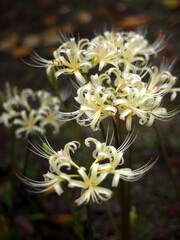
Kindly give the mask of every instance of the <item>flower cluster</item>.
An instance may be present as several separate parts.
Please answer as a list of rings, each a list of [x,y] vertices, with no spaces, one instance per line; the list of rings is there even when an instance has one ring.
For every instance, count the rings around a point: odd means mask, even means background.
[[[112,116],[115,125],[118,125],[120,120],[125,122],[125,127],[129,133],[132,129],[133,121],[137,121],[142,125],[151,126],[156,119],[161,120],[167,120],[173,117],[180,110],[177,108],[168,112],[166,107],[162,106],[164,96],[168,93],[172,93],[171,100],[175,98],[179,88],[173,88],[177,78],[171,74],[172,65],[165,62],[158,67],[149,64],[150,55],[156,55],[163,47],[164,41],[164,37],[159,38],[151,45],[142,33],[134,32],[124,32],[116,33],[107,31],[98,35],[91,40],[87,39],[80,39],[68,38],[62,35],[61,45],[53,52],[53,56],[51,60],[47,60],[41,57],[36,53],[32,56],[32,60],[41,67],[45,67],[48,76],[51,77],[57,84],[57,79],[64,74],[75,76],[77,83],[73,83],[77,90],[76,94],[74,99],[79,105],[76,111],[69,112],[51,111],[55,121],[59,120],[63,122],[75,119],[80,126],[90,126],[93,131],[99,130],[101,121]],[[41,192],[54,188],[59,196],[63,191],[62,185],[65,183],[72,188],[77,187],[82,189],[80,198],[75,201],[78,205],[89,202],[91,198],[95,202],[107,200],[111,197],[112,192],[109,188],[101,186],[107,178],[111,175],[111,187],[117,187],[120,179],[127,181],[134,181],[140,178],[147,171],[152,167],[155,162],[151,162],[136,170],[128,168],[122,168],[124,161],[124,152],[130,145],[133,141],[132,135],[128,133],[128,136],[122,146],[117,149],[106,142],[102,143],[94,138],[87,138],[84,144],[88,147],[92,141],[95,145],[95,149],[92,154],[94,160],[89,169],[79,165],[73,161],[70,152],[74,153],[80,144],[76,140],[65,145],[64,149],[57,152],[53,150],[47,140],[42,146],[33,146],[36,153],[49,160],[49,171],[44,176],[44,181],[39,182],[29,179],[24,176],[20,176],[20,180]],[[93,67],[96,74],[92,75],[91,70]],[[36,67],[37,65],[29,64]]]
[[[43,66],[47,68],[47,74],[51,74],[50,73],[52,69],[56,69],[55,74],[56,78],[63,74],[74,74],[77,79],[83,84],[86,82],[86,78],[84,76],[89,70],[97,65],[99,65],[98,71],[102,71],[105,66],[109,64],[113,66],[122,67],[127,71],[138,68],[136,63],[139,63],[141,67],[146,64],[149,59],[149,55],[155,54],[163,48],[164,38],[158,39],[152,44],[149,43],[142,34],[135,32],[123,32],[117,33],[105,31],[103,35],[99,35],[94,38],[90,41],[87,39],[81,39],[76,44],[75,38],[68,39],[64,37],[62,43],[58,49],[53,52],[53,60],[47,60],[41,57],[36,53],[32,56],[32,60],[37,64],[43,67]]]
[[[69,116],[76,119],[78,124],[85,126],[90,126],[94,132],[99,129],[99,123],[104,119],[110,116],[115,117],[117,114],[120,120],[126,121],[126,127],[128,131],[132,131],[132,121],[134,116],[138,117],[140,125],[146,124],[147,126],[151,126],[155,119],[163,120],[171,118],[177,113],[178,109],[168,112],[166,108],[161,106],[163,101],[163,97],[172,87],[175,83],[176,79],[171,73],[165,70],[160,70],[156,67],[149,68],[145,67],[141,70],[141,73],[136,72],[122,71],[118,68],[109,68],[106,72],[99,75],[91,75],[91,81],[88,83],[79,87],[75,99],[80,105],[79,110],[71,113],[60,113],[60,116],[56,117],[62,120]]]
[[[36,190],[31,192],[43,192],[53,188],[59,196],[63,193],[62,183],[67,182],[68,187],[72,188],[77,187],[82,189],[80,197],[75,201],[78,205],[89,202],[91,198],[92,201],[98,203],[110,199],[112,195],[112,192],[109,188],[101,186],[103,182],[109,175],[113,176],[111,185],[113,187],[117,187],[120,179],[127,181],[134,181],[142,177],[144,173],[148,171],[152,167],[156,161],[147,163],[142,167],[138,169],[134,170],[127,168],[123,168],[124,160],[123,156],[126,149],[131,145],[134,139],[130,133],[126,138],[123,144],[117,149],[106,142],[102,143],[96,139],[90,137],[85,140],[85,144],[88,148],[91,142],[95,144],[95,149],[92,154],[94,160],[90,167],[88,171],[84,166],[80,166],[72,160],[70,153],[74,153],[76,149],[80,146],[79,142],[75,141],[70,142],[66,144],[64,148],[56,152],[50,145],[46,138],[42,146],[38,145],[32,145],[33,148],[32,151],[37,153],[40,156],[49,160],[49,171],[43,175],[45,181],[36,181],[28,178],[24,176],[18,176],[24,183],[30,186]]]
[[[40,64],[47,67],[47,73],[50,74],[51,70],[55,68],[55,77],[59,77],[62,74],[74,74],[80,86],[78,87],[76,100],[80,105],[79,110],[69,113],[61,113],[56,118],[62,120],[66,120],[68,116],[72,119],[76,119],[78,124],[85,126],[90,126],[94,132],[99,129],[99,123],[104,119],[110,116],[118,115],[119,119],[126,121],[126,129],[131,132],[132,125],[132,121],[135,115],[139,119],[139,123],[143,125],[151,126],[155,119],[164,120],[169,119],[177,113],[178,109],[168,112],[166,108],[162,106],[163,98],[166,93],[172,92],[171,100],[175,98],[178,88],[171,89],[177,80],[170,72],[170,67],[166,66],[167,64],[162,65],[159,69],[155,66],[148,66],[149,56],[157,53],[163,46],[164,38],[159,38],[151,45],[142,34],[135,32],[122,32],[118,33],[106,32],[102,35],[98,35],[90,41],[87,39],[81,39],[76,43],[74,38],[68,39],[54,52],[54,59],[50,61],[43,59],[36,54],[33,59]],[[88,71],[97,65],[99,65],[98,69],[100,73],[93,75],[87,77]],[[111,66],[105,72],[101,73],[106,66]]]
[[[20,138],[24,136],[27,137],[34,134],[45,134],[46,130],[46,126],[52,126],[54,130],[54,134],[59,132],[59,129],[62,124],[55,121],[56,112],[60,110],[58,97],[53,97],[49,92],[42,90],[38,91],[34,91],[31,89],[24,89],[19,95],[17,87],[11,88],[8,82],[6,85],[6,98],[3,104],[3,112],[0,117],[0,122],[4,124],[6,127],[11,128],[12,126],[15,128],[16,138]]]

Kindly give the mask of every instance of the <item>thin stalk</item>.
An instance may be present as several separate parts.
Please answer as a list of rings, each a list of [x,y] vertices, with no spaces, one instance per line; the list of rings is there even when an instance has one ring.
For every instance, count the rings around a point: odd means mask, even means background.
[[[11,198],[10,215],[10,221],[12,227],[14,224],[14,180],[15,164],[15,158],[14,154],[15,150],[15,134],[13,126],[10,130],[10,145],[11,143],[10,150],[10,155],[11,167],[10,174],[11,190]]]
[[[180,205],[180,193],[179,188],[176,181],[170,161],[165,148],[162,138],[155,122],[154,122],[153,126],[158,140],[163,154],[164,158],[165,159],[169,174],[172,182],[175,189],[177,198]]]
[[[100,126],[100,127],[102,135],[104,141],[106,141],[106,136],[103,124],[102,123],[101,121]]]
[[[78,221],[78,219],[75,212],[74,208],[70,199],[65,185],[62,183],[62,187],[64,192],[65,199],[72,215],[73,219],[74,222],[77,230],[78,235],[79,235],[80,240],[85,240],[84,235],[83,237],[81,226]]]
[[[104,204],[105,206],[110,219],[115,232],[118,240],[121,240],[122,239],[121,234],[119,230],[119,228],[117,224],[116,220],[113,214],[109,204],[108,202],[104,202]]]
[[[91,159],[90,161],[89,155],[81,138],[77,130],[77,129],[72,121],[71,121],[69,122],[68,122],[72,130],[73,131],[77,141],[79,141],[80,145],[81,145],[81,149],[85,158],[87,161],[88,165],[92,164],[91,163]],[[61,97],[58,87],[57,83],[56,86],[52,85],[59,100],[63,110],[66,112],[67,112],[67,109]]]
[[[130,240],[133,239],[132,227],[130,223],[130,218],[131,202],[130,203],[131,195],[131,182],[127,182],[127,191],[126,202],[127,206],[128,220],[129,237]],[[133,146],[131,143],[131,146],[129,148],[129,155],[128,168],[132,168],[132,158],[133,150]]]
[[[124,181],[120,179],[120,180],[117,191],[119,202],[119,203],[121,210],[121,215],[122,233],[122,240],[129,240],[130,238],[129,236],[130,232],[129,227],[128,206],[126,201],[127,199],[127,189],[126,185]],[[118,116],[119,114],[117,113],[113,122],[113,125],[116,133],[115,134],[115,141],[116,147],[119,147],[122,142],[122,128],[121,123]],[[117,138],[116,136],[117,134]],[[119,138],[119,142],[118,140]]]
[[[107,201],[105,202],[104,203],[105,206],[110,219],[115,232],[118,240],[121,240],[121,234],[118,227],[116,220],[112,211],[108,202]],[[102,123],[100,123],[100,127],[102,134],[103,140],[106,141],[105,131]]]
[[[26,147],[25,160],[24,164],[23,171],[22,170],[23,175],[26,175],[27,169],[28,169],[29,161],[30,149],[29,151],[31,139],[33,137],[29,136],[29,139],[28,139]]]
[[[90,205],[89,201],[86,205],[86,210],[88,222],[89,237],[89,240],[93,240],[93,233],[92,222],[92,218]]]
[[[116,124],[117,123],[113,120],[114,134],[115,138],[115,142],[116,148],[119,148],[120,144],[119,146],[118,132]]]

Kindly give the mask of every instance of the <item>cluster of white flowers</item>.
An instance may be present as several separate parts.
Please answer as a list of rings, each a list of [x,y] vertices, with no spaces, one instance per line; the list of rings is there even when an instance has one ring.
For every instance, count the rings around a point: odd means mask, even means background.
[[[117,68],[110,68],[105,73],[92,75],[89,83],[82,86],[78,89],[75,99],[80,105],[80,109],[70,114],[64,113],[66,114],[60,113],[59,119],[63,120],[63,118],[68,116],[76,119],[78,124],[85,126],[91,126],[92,130],[95,131],[99,129],[99,123],[104,119],[110,116],[115,117],[116,113],[120,119],[126,121],[126,127],[128,131],[132,131],[132,120],[135,115],[139,118],[139,123],[143,125],[151,126],[155,119],[163,120],[171,118],[177,113],[178,109],[168,112],[166,108],[161,106],[162,105],[163,97],[175,83],[176,78],[168,72],[164,70],[160,71],[155,67],[147,68],[146,66],[139,75],[137,72],[130,72],[122,71]],[[147,77],[148,82],[142,81]]]
[[[124,32],[116,33],[106,31],[103,35],[99,35],[94,38],[90,41],[87,39],[81,39],[76,44],[75,38],[68,39],[64,37],[61,45],[58,49],[53,52],[54,59],[50,60],[47,60],[41,57],[36,53],[32,56],[32,60],[37,64],[43,67],[43,66],[47,68],[47,74],[50,74],[52,67],[56,69],[55,73],[55,77],[58,77],[62,74],[74,74],[79,81],[84,84],[86,82],[86,78],[84,78],[83,74],[86,74],[89,70],[99,64],[98,70],[100,71],[109,64],[114,66],[118,66],[123,67],[126,71],[138,68],[136,64],[139,63],[141,67],[146,64],[149,59],[149,56],[158,52],[163,48],[164,38],[159,39],[152,44],[147,41],[144,36],[138,33],[134,32]]]
[[[104,118],[112,117],[116,125],[118,119],[124,121],[127,131],[132,132],[132,122],[137,119],[141,125],[151,126],[155,119],[162,120],[167,120],[174,116],[179,110],[178,108],[172,111],[168,112],[166,108],[162,106],[164,96],[170,92],[172,93],[171,100],[175,98],[179,89],[173,87],[177,79],[170,72],[172,65],[162,64],[159,68],[148,64],[150,56],[155,55],[163,48],[164,38],[162,37],[158,39],[152,44],[149,43],[143,34],[135,32],[124,32],[116,33],[107,31],[90,40],[86,39],[81,39],[76,42],[75,38],[67,38],[62,36],[62,41],[60,47],[54,51],[52,60],[47,60],[41,57],[36,53],[32,56],[32,60],[41,67],[45,67],[48,75],[53,76],[56,80],[63,74],[74,75],[78,84],[73,84],[77,89],[77,95],[74,100],[79,104],[78,110],[71,112],[57,112],[54,116],[54,120],[67,121],[75,119],[80,126],[90,126],[93,131],[100,129],[100,123]],[[102,143],[94,138],[86,138],[85,145],[89,148],[89,142],[95,143],[95,149],[92,155],[94,159],[88,171],[84,166],[80,166],[72,160],[70,153],[75,151],[80,144],[76,141],[66,144],[64,149],[57,152],[54,151],[47,141],[43,145],[47,147],[33,146],[40,156],[48,159],[50,167],[48,173],[44,175],[44,181],[40,182],[29,179],[23,176],[19,178],[27,184],[42,192],[50,188],[54,188],[59,195],[63,192],[61,185],[62,182],[66,181],[69,187],[78,187],[82,189],[80,198],[76,200],[77,204],[87,203],[91,199],[96,202],[109,199],[112,195],[112,191],[105,187],[100,186],[107,176],[112,175],[112,187],[117,187],[120,178],[127,181],[133,181],[138,179],[147,171],[152,167],[155,162],[146,164],[146,165],[136,170],[126,168],[122,168],[124,161],[123,154],[133,141],[131,133],[129,133],[122,146],[117,149],[106,142]],[[97,73],[92,75],[90,71],[93,67]],[[72,174],[72,167],[77,171]],[[62,169],[65,165],[66,171]]]
[[[29,135],[38,134],[42,135],[46,133],[46,126],[52,126],[54,130],[53,132],[54,134],[59,132],[60,126],[64,123],[58,123],[55,120],[56,112],[60,110],[60,106],[59,101],[57,97],[53,97],[49,92],[42,90],[38,91],[34,91],[31,89],[23,89],[19,95],[17,87],[11,88],[8,82],[6,85],[6,95],[5,100],[3,104],[3,111],[0,117],[0,123],[3,123],[6,127],[11,128],[12,126],[15,128],[16,138],[20,138],[24,136],[27,138]]]
[[[112,195],[112,191],[106,187],[101,186],[102,182],[110,175],[113,175],[112,183],[112,187],[117,187],[120,179],[127,181],[134,181],[142,177],[144,173],[152,167],[156,161],[147,163],[142,167],[136,170],[133,170],[129,168],[122,168],[124,161],[123,155],[126,149],[131,145],[134,139],[130,133],[126,138],[123,144],[117,149],[112,146],[107,144],[107,142],[102,143],[96,139],[90,137],[85,140],[85,144],[88,148],[91,142],[95,144],[95,149],[92,154],[94,160],[90,167],[88,171],[84,166],[80,166],[72,160],[70,152],[74,153],[76,149],[80,146],[79,142],[75,141],[70,142],[66,144],[64,148],[56,152],[50,145],[46,138],[42,146],[38,145],[32,145],[33,149],[31,150],[43,158],[48,159],[49,163],[49,171],[43,175],[45,181],[35,181],[24,176],[19,176],[20,179],[26,184],[30,186],[36,190],[31,192],[44,192],[52,188],[53,188],[59,196],[63,193],[62,182],[67,182],[69,188],[73,188],[75,187],[82,188],[81,195],[76,201],[78,205],[89,202],[91,198],[92,201],[98,203],[110,199]]]
[[[170,99],[174,99],[178,90],[177,88],[172,89],[177,79],[169,72],[171,68],[163,64],[159,69],[155,66],[148,66],[149,56],[155,54],[163,47],[164,38],[160,38],[150,45],[143,35],[135,32],[122,32],[120,33],[106,32],[102,35],[99,35],[90,41],[87,39],[80,40],[76,43],[74,38],[67,40],[54,52],[54,59],[50,61],[41,58],[36,54],[33,59],[40,64],[47,67],[47,73],[50,74],[52,68],[55,69],[55,77],[59,77],[62,73],[69,74],[74,74],[79,84],[76,100],[80,105],[79,110],[69,113],[60,113],[60,117],[56,116],[61,120],[66,120],[68,116],[72,119],[76,119],[78,124],[85,126],[90,126],[94,132],[99,129],[99,123],[104,119],[110,116],[118,115],[121,120],[126,121],[126,129],[131,132],[132,124],[132,120],[135,116],[139,118],[139,123],[151,126],[155,119],[162,120],[171,118],[177,113],[178,109],[168,112],[166,108],[162,106],[163,98],[166,93],[170,92],[174,93]],[[98,74],[86,76],[87,71],[99,64]],[[103,68],[107,69],[102,73]]]

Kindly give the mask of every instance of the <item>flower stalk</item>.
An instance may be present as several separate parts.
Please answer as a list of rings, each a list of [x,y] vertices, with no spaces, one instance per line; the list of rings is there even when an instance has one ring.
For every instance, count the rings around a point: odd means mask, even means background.
[[[29,138],[27,142],[26,149],[25,157],[25,161],[22,173],[24,174],[22,175],[26,175],[27,170],[28,168],[29,162],[30,148],[29,150],[30,146],[30,143],[32,139],[32,138],[30,135]]]
[[[177,182],[175,178],[171,164],[167,153],[165,147],[161,136],[157,126],[155,122],[154,122],[153,126],[158,140],[166,163],[170,177],[176,193],[177,199],[180,205],[180,193],[179,188],[177,184]]]
[[[82,229],[77,217],[73,206],[68,194],[66,187],[64,184],[65,183],[60,183],[62,184],[62,188],[64,192],[65,199],[72,215],[77,231],[77,232],[79,236],[80,240],[85,240],[85,239],[82,233]]]
[[[10,223],[13,228],[14,222],[14,188],[15,190],[14,184],[14,180],[15,164],[15,134],[13,126],[10,130],[10,145],[11,143],[10,150],[10,155],[11,167],[10,174],[11,190],[11,197],[10,214]]]
[[[79,135],[78,131],[77,130],[77,129],[72,121],[70,121],[69,124],[72,130],[73,131],[76,138],[79,143],[80,143],[83,154],[86,160],[88,165],[90,165],[91,162],[87,151],[81,138]],[[59,100],[64,112],[67,112],[67,109],[63,101],[60,93],[58,87],[58,83],[56,80],[55,84],[52,84],[52,86]]]
[[[119,228],[118,226],[115,218],[110,206],[108,201],[104,202],[104,204],[105,206],[110,219],[115,232],[118,240],[121,240],[122,239],[121,234],[120,230],[119,232]],[[105,131],[102,123],[100,123],[100,127],[102,134],[103,139],[105,142],[106,138],[105,135]],[[116,134],[118,133],[116,132],[115,132]],[[114,121],[113,122],[114,124]]]
[[[86,210],[88,222],[89,237],[89,240],[93,240],[94,239],[93,236],[92,219],[92,217],[90,203],[87,203],[86,206]]]
[[[128,221],[127,221],[129,232],[129,239],[132,240],[133,238],[132,226],[131,226],[130,222],[130,218],[131,202],[131,183],[129,182],[127,182],[127,194],[126,199],[127,197],[126,201],[127,205]],[[132,144],[129,148],[129,156],[128,167],[131,168],[132,168],[132,160],[133,150],[133,146]]]

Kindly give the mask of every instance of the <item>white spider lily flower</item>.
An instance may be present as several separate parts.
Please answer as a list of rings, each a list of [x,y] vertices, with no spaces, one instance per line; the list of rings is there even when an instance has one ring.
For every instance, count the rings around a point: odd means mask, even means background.
[[[58,105],[59,103],[59,101],[57,97],[53,97],[49,92],[42,90],[38,90],[40,91],[35,92],[35,94],[39,100],[41,107],[41,108],[50,106],[54,105]]]
[[[85,170],[82,166],[78,171],[78,172],[82,178],[83,181],[75,180],[71,180],[71,181],[68,186],[73,188],[74,187],[82,188],[81,195],[82,196],[75,201],[78,205],[81,205],[83,203],[88,203],[91,198],[93,202],[101,203],[99,202],[104,201],[105,201],[111,198],[112,192],[112,191],[106,188],[102,187],[99,186],[102,181],[106,178],[107,174],[108,173],[103,173],[98,175],[98,168],[99,164],[94,164],[92,167],[90,177],[89,177],[85,171]]]
[[[99,129],[99,125],[102,120],[110,116],[114,116],[116,113],[117,109],[113,106],[110,104],[108,104],[108,100],[109,96],[106,94],[101,95],[101,93],[100,89],[94,89],[94,88],[90,82],[87,87],[87,85],[83,88],[82,86],[78,91],[78,95],[75,99],[79,104],[80,102],[80,107],[79,112],[76,119],[77,123],[84,126],[90,126],[93,131],[95,131]],[[87,89],[89,88],[90,90]]]
[[[129,32],[122,32],[121,34],[124,39],[124,49],[122,52],[122,58],[120,59],[120,63],[124,63],[124,67],[128,70],[129,69],[133,69],[137,67],[134,63],[139,62],[141,63],[141,66],[146,64],[148,62],[150,54],[151,55],[153,55],[160,51],[163,47],[164,41],[164,37],[157,39],[153,44],[149,44],[149,43],[142,34],[140,34],[136,32],[131,31]]]
[[[61,112],[57,113],[57,115],[56,119],[58,120],[65,121],[71,119],[76,119],[76,120],[79,125],[86,126],[90,126],[93,131],[97,131],[99,129],[99,125],[102,120],[110,116],[115,116],[115,115],[117,111],[116,107],[112,106],[111,99],[110,101],[111,95],[111,93],[108,89],[107,94],[104,91],[105,88],[101,85],[103,81],[109,81],[108,76],[107,74],[103,74],[99,76],[97,74],[92,76],[91,75],[91,80],[92,81],[87,84],[80,87],[77,92],[77,97],[75,97],[75,99],[80,105],[79,110],[73,112],[65,113]]]
[[[129,168],[122,168],[123,163],[124,165],[124,160],[123,155],[126,149],[133,143],[137,136],[133,136],[133,131],[132,134],[128,134],[126,138],[120,147],[117,150],[115,147],[107,145],[107,143],[102,143],[97,140],[94,138],[87,138],[85,142],[87,146],[91,145],[88,143],[92,142],[94,143],[96,148],[93,152],[93,156],[96,160],[93,162],[92,167],[93,169],[93,165],[98,163],[98,172],[100,173],[104,173],[113,174],[112,186],[116,188],[119,182],[119,179],[122,179],[126,181],[135,181],[142,177],[144,173],[151,169],[157,160],[156,160],[150,164],[151,161],[140,168],[136,170],[132,170]],[[103,163],[103,162],[106,158],[107,163]]]
[[[116,114],[117,110],[114,106],[112,106],[110,99],[110,94],[108,93],[109,94],[104,93],[104,87],[101,85],[104,80],[108,81],[107,75],[103,74],[99,76],[97,74],[93,76],[91,76],[91,82],[79,88],[77,92],[77,96],[75,99],[80,105],[80,107],[76,120],[78,124],[85,126],[90,126],[93,131],[95,131],[99,129],[99,125],[102,120],[110,116],[114,116]]]
[[[144,105],[146,106],[147,99],[148,100],[152,98],[150,95],[146,95],[145,93],[145,89],[143,88],[140,89],[140,91],[136,88],[132,88],[126,87],[123,91],[127,93],[127,98],[118,99],[114,100],[114,103],[117,107],[119,111],[119,118],[124,121],[126,116],[126,127],[128,131],[131,131],[132,125],[132,119],[134,115],[137,115],[140,119],[139,121],[141,125],[147,122],[147,111],[144,110],[142,106]]]
[[[15,103],[23,106],[29,111],[31,110],[30,104],[29,104],[28,100],[31,96],[31,99],[35,99],[35,97],[34,93],[32,89],[26,89],[22,90],[22,91],[20,95],[19,101],[18,101]]]
[[[161,70],[161,67],[160,70],[155,66],[150,67],[152,68],[145,68],[145,70],[149,73],[150,77],[146,87],[147,87],[147,92],[149,92],[152,94],[160,95],[162,96],[169,92],[170,90],[176,82],[176,77],[174,77],[171,73],[166,70]]]
[[[130,182],[131,182],[135,181],[139,179],[149,170],[153,167],[157,160],[156,158],[156,160],[151,163],[150,163],[151,161],[148,162],[148,163],[141,167],[135,170],[129,169],[131,168],[125,168],[113,170],[110,170],[114,175],[112,183],[112,187],[117,187],[120,179]]]
[[[98,171],[103,172],[105,172],[109,174],[113,174],[112,187],[117,186],[120,178],[122,174],[122,179],[126,180],[125,177],[127,172],[133,172],[131,171],[133,170],[124,168],[118,169],[124,164],[124,160],[123,155],[126,149],[133,143],[137,136],[133,136],[133,131],[132,134],[128,134],[126,138],[122,144],[117,150],[114,146],[110,146],[106,143],[101,143],[97,140],[93,138],[87,138],[85,142],[86,145],[89,146],[89,142],[91,142],[95,143],[96,148],[93,152],[93,156],[96,160],[93,162],[92,166],[97,163],[99,163],[98,170]],[[103,164],[103,160],[109,161]],[[135,175],[134,177],[134,181],[137,180]]]
[[[48,76],[51,72],[52,68],[56,70],[55,71],[54,75],[57,79],[61,74],[70,74],[70,75],[74,74],[77,79],[82,83],[85,84],[86,82],[85,78],[83,77],[83,73],[86,73],[92,67],[91,63],[87,60],[84,54],[85,49],[89,44],[89,40],[87,39],[82,39],[77,42],[79,43],[76,43],[74,38],[70,38],[70,39],[63,43],[62,44],[58,49],[53,52],[54,59],[52,60],[47,60],[41,57],[36,53],[32,56],[32,60],[37,64],[37,67],[45,67]],[[34,66],[36,65],[29,64],[29,65]]]
[[[71,180],[70,176],[68,174],[61,170],[62,167],[66,167],[68,171],[69,170],[70,170],[72,165],[76,167],[76,168],[80,168],[72,161],[70,154],[70,152],[74,152],[79,146],[79,142],[75,141],[67,143],[64,148],[59,151],[56,152],[50,145],[46,138],[42,148],[40,145],[34,145],[30,143],[33,148],[34,149],[29,149],[33,152],[39,156],[44,157],[42,158],[48,159],[49,163],[49,171],[45,174],[43,175],[44,179],[44,181],[35,181],[24,176],[17,176],[19,177],[21,181],[35,189],[35,191],[30,191],[38,193],[47,191],[53,187],[59,196],[63,193],[63,190],[60,183],[65,181],[70,182]]]
[[[58,112],[59,110],[59,106],[55,105],[56,106],[49,108],[51,107],[45,106],[44,107],[40,109],[39,113],[43,116],[41,120],[40,125],[44,130],[46,126],[52,126],[54,130],[53,129],[53,134],[57,134],[59,132],[60,128],[61,127],[63,126],[65,122],[63,121],[59,121],[61,122],[56,121],[57,110]]]
[[[22,105],[24,107],[29,111],[31,110],[30,106],[28,102],[28,99],[29,97],[34,98],[34,93],[31,88],[30,90],[29,88],[25,89],[22,90],[21,94],[18,94],[18,90],[17,87],[13,87],[12,89],[7,81],[6,86],[6,100],[3,105],[3,107],[6,111],[10,111],[9,110],[11,104],[12,110],[14,105],[16,105],[17,108],[19,106],[17,105]]]
[[[8,102],[4,102],[3,105],[3,107],[5,110],[0,117],[0,123],[2,123],[8,128],[12,127],[14,118],[18,117],[20,114],[19,112],[14,110],[13,108],[13,104],[9,101]]]
[[[80,54],[81,57],[82,59],[85,54],[86,48],[89,44],[89,40],[85,38],[83,39],[78,40],[78,41],[76,44],[75,38],[70,38],[61,45],[60,46],[58,49],[53,52],[53,55],[55,59],[58,59],[60,55],[60,53],[64,53],[69,49],[70,49],[73,55]]]
[[[61,183],[65,181],[69,181],[71,180],[69,176],[62,172],[59,176],[59,171],[61,170],[58,170],[58,173],[54,172],[55,173],[49,172],[43,175],[44,179],[44,181],[36,181],[31,179],[24,176],[18,176],[18,177],[22,182],[31,187],[35,189],[36,190],[30,190],[28,189],[29,192],[38,193],[46,192],[47,191],[53,188],[59,196],[63,193],[63,190],[61,186]]]
[[[66,52],[63,53],[63,57],[61,54],[59,58],[60,64],[60,69],[58,69],[55,73],[55,77],[57,78],[62,74],[74,74],[77,79],[82,83],[85,84],[86,82],[85,78],[83,77],[82,73],[86,73],[91,67],[91,63],[84,59],[81,59],[81,54],[72,54],[71,50],[67,48]]]
[[[126,181],[134,181],[139,179],[147,171],[153,166],[156,161],[150,164],[149,163],[142,167],[136,170],[132,170],[128,168],[121,168],[124,161],[123,155],[125,150],[130,146],[135,139],[132,134],[128,134],[125,140],[121,146],[117,150],[115,147],[108,145],[107,141],[106,139],[106,143],[100,143],[97,139],[89,137],[85,140],[85,144],[88,148],[90,146],[90,142],[94,143],[96,147],[92,155],[95,160],[91,165],[87,174],[85,168],[76,164],[72,159],[71,152],[74,153],[76,149],[80,146],[79,142],[75,141],[70,142],[66,144],[64,148],[59,151],[55,151],[50,145],[46,138],[43,143],[42,148],[39,144],[34,145],[30,143],[32,147],[31,151],[44,158],[48,160],[49,164],[49,171],[44,175],[44,181],[35,181],[23,176],[18,177],[26,184],[30,186],[36,190],[33,192],[44,192],[53,187],[59,196],[63,191],[61,184],[63,182],[68,182],[68,187],[73,188],[77,187],[82,189],[81,192],[81,196],[75,201],[79,206],[83,203],[87,203],[91,200],[98,203],[108,200],[112,195],[112,191],[105,187],[100,186],[103,181],[104,181],[109,174],[113,175],[112,186],[117,187],[120,178]],[[72,174],[73,168],[74,167],[76,172]],[[111,144],[113,136],[112,136],[109,144]],[[70,174],[68,174],[68,170],[72,170]],[[104,160],[109,162],[105,163],[104,164]],[[77,178],[82,178],[78,181]]]
[[[171,95],[170,100],[173,101],[174,101],[177,95],[177,92],[180,92],[180,88],[173,88],[168,91],[168,92],[172,94]]]
[[[103,67],[109,64],[116,66],[123,64],[124,65],[124,69],[128,70],[137,69],[136,63],[139,62],[143,66],[148,62],[149,56],[155,54],[160,51],[163,47],[164,38],[158,39],[152,45],[147,41],[143,35],[136,32],[125,32],[115,33],[106,31],[103,35],[98,35],[90,41],[90,45],[87,49],[87,55],[89,59],[91,59],[93,65],[99,64],[99,71],[103,70]]]
[[[72,141],[66,144],[64,148],[64,150],[56,151],[53,149],[45,137],[45,142],[42,141],[43,144],[42,147],[38,144],[39,145],[34,145],[30,143],[33,148],[34,149],[30,149],[31,151],[39,156],[49,160],[50,167],[54,168],[55,166],[56,165],[61,166],[61,164],[66,165],[70,171],[70,164],[77,168],[78,169],[79,167],[73,162],[71,157],[70,152],[74,153],[77,148],[81,146],[80,145],[78,141]]]
[[[107,145],[107,143],[102,143],[96,139],[91,137],[90,137],[85,140],[85,142],[86,146],[90,147],[90,142],[92,142],[94,143],[96,148],[95,149],[92,154],[93,158],[96,159],[93,164],[96,163],[100,163],[99,166],[99,170],[102,170],[104,165],[106,165],[107,164],[102,164],[101,162],[106,159],[110,159],[108,160],[112,163],[115,159],[118,159],[118,164],[116,165],[120,165],[124,163],[123,154],[123,152],[122,151],[118,151],[112,146]]]
[[[17,130],[15,131],[17,139],[18,138],[20,138],[24,133],[26,138],[29,136],[27,135],[33,135],[31,134],[37,133],[44,134],[45,130],[42,127],[38,126],[38,122],[40,122],[42,118],[42,116],[38,114],[38,112],[34,110],[32,110],[29,114],[25,111],[23,109],[20,114],[21,118],[22,119],[18,118],[13,121],[13,125],[14,124],[19,126]]]
[[[119,57],[119,53],[116,48],[112,48],[115,46],[109,46],[109,44],[107,44],[106,40],[101,38],[101,36],[92,40],[88,49],[87,50],[87,55],[88,59],[92,61],[93,66],[99,64],[99,69],[97,70],[101,71],[107,64],[111,64],[112,65],[117,66],[118,59]]]
[[[65,123],[63,122],[58,123],[55,119],[56,113],[60,108],[59,101],[57,97],[53,97],[49,92],[40,90],[41,91],[34,91],[31,89],[23,89],[19,95],[17,88],[10,88],[9,84],[6,84],[6,92],[7,96],[3,104],[3,112],[0,116],[0,123],[3,123],[6,127],[11,128],[14,124],[16,133],[16,137],[20,138],[20,137],[25,135],[26,137],[30,134],[35,134],[37,133],[44,134],[46,130],[46,127],[51,126],[54,128],[54,134],[59,132],[60,127]]]

